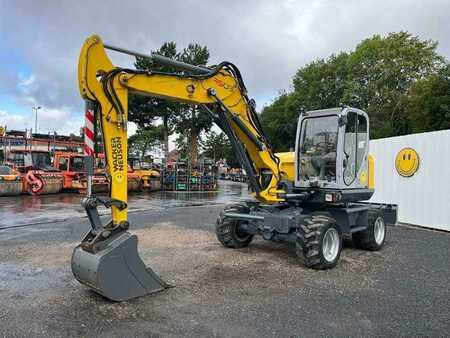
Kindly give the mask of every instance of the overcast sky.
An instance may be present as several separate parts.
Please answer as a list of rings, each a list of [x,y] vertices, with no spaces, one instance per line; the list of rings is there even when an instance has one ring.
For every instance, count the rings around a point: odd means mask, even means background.
[[[258,102],[258,110],[273,99],[281,89],[290,89],[292,77],[297,69],[317,58],[322,58],[341,51],[352,50],[362,39],[378,34],[406,30],[423,39],[439,40],[439,52],[449,58],[450,54],[450,19],[450,1],[393,0],[389,1],[320,1],[316,0],[302,1],[263,0],[259,1],[216,1],[172,0],[97,1],[67,0],[41,1],[0,0],[0,125],[8,125],[8,129],[26,129],[34,125],[31,106],[42,105],[39,115],[39,132],[55,131],[59,133],[77,132],[83,123],[83,106],[77,87],[76,71],[79,50],[85,38],[94,33],[101,35],[104,40],[112,44],[144,52],[158,48],[164,41],[175,41],[181,49],[191,41],[209,46],[212,64],[225,60],[232,61],[240,68],[250,94]],[[130,57],[111,55],[116,65],[130,66],[134,60]]]

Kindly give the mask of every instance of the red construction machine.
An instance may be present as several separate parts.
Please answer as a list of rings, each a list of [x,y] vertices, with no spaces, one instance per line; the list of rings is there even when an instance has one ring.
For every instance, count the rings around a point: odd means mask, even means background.
[[[87,178],[84,172],[83,163],[84,156],[79,153],[59,151],[60,152],[55,152],[53,164],[54,168],[59,169],[62,173],[64,177],[63,186],[63,190],[76,191],[80,193],[86,193],[87,189]],[[92,192],[99,193],[109,191],[109,183],[106,174],[101,172],[96,172],[92,179]]]
[[[35,195],[58,193],[63,189],[63,176],[61,172],[52,166],[52,164],[50,152],[38,150],[11,150],[7,155],[6,161],[11,165],[13,169],[18,171],[21,176],[23,185],[21,191]]]

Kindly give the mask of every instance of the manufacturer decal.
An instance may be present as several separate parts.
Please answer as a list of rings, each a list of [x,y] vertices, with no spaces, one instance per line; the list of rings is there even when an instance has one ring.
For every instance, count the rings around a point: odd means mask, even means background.
[[[234,86],[231,86],[227,84],[223,81],[219,79],[215,78],[213,80],[216,84],[218,86],[230,91],[232,90]]]
[[[123,171],[124,169],[124,162],[122,150],[122,140],[120,136],[118,137],[114,137],[113,136],[111,145],[112,151],[113,171],[114,173]]]

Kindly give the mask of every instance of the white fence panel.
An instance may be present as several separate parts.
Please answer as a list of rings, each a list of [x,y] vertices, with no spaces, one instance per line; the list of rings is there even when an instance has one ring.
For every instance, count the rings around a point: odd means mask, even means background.
[[[370,201],[380,203],[398,204],[398,221],[421,226],[450,231],[450,130],[400,136],[370,141],[370,153],[375,157],[375,192]],[[398,174],[395,165],[396,156],[400,150],[407,147],[412,148],[419,154],[420,163],[417,171],[412,177],[404,177]]]

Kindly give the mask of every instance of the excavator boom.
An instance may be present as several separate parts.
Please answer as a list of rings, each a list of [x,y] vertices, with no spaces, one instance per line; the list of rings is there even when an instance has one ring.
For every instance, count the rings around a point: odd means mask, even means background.
[[[126,231],[129,226],[127,216],[127,139],[128,101],[129,93],[177,101],[200,106],[227,135],[238,158],[249,177],[249,184],[256,199],[268,204],[281,202],[284,191],[279,189],[283,174],[280,168],[280,161],[273,152],[260,124],[255,109],[254,101],[248,98],[247,91],[238,68],[229,62],[223,62],[211,68],[187,64],[154,54],[146,55],[103,43],[99,36],[94,35],[86,40],[81,50],[78,68],[78,76],[80,93],[86,103],[86,109],[91,111],[100,123],[107,164],[107,173],[111,181],[110,197],[106,199],[88,195],[82,203],[87,212],[92,228],[74,252],[72,259],[72,271],[77,279],[108,298],[115,300],[124,300],[163,289],[167,287],[152,270],[146,268],[137,253],[137,238]],[[165,73],[122,68],[114,66],[106,54],[106,49],[139,57],[148,57],[155,63],[170,65],[180,71],[176,73]],[[101,223],[97,210],[97,205],[103,205],[112,209],[112,220],[105,225]]]

